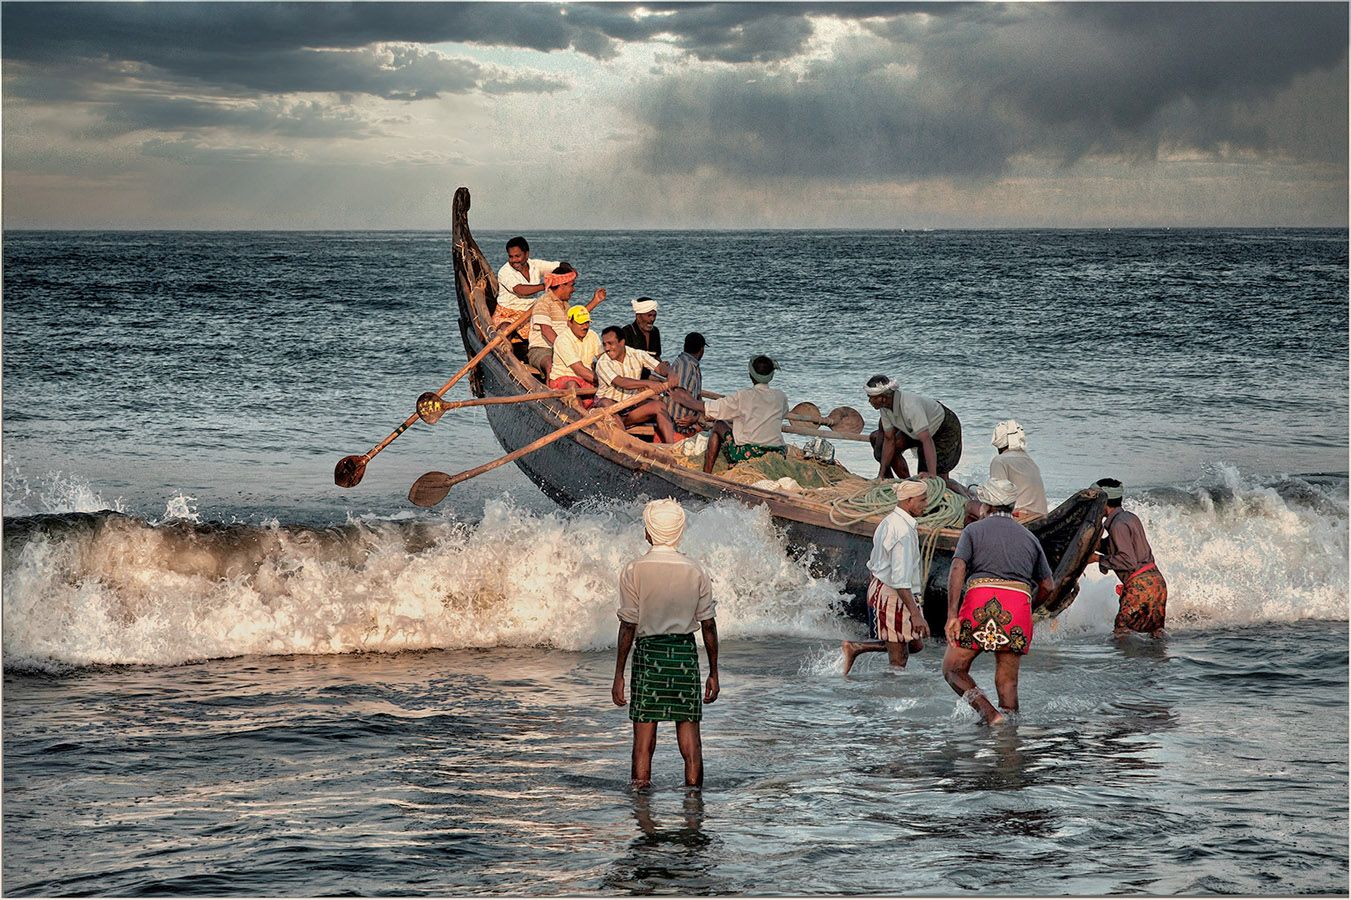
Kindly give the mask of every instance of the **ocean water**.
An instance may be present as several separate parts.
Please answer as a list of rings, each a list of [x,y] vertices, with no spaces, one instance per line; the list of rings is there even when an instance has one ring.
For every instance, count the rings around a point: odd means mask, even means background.
[[[692,511],[685,549],[709,565],[719,603],[723,697],[705,711],[706,789],[687,794],[669,729],[661,731],[652,792],[627,791],[628,718],[610,703],[616,569],[643,549],[639,499],[559,510],[511,466],[462,485],[436,510],[411,508],[405,491],[422,471],[466,469],[501,453],[480,411],[451,412],[434,428],[418,424],[373,461],[355,490],[332,485],[336,459],[371,448],[462,363],[445,233],[5,233],[3,288],[3,889],[7,894],[880,893],[894,894],[1345,893],[1348,889],[1347,233],[1338,229],[1096,232],[561,232],[529,235],[537,256],[573,261],[584,293],[607,287],[598,323],[625,322],[632,296],[654,295],[667,348],[692,329],[707,335],[706,386],[735,390],[753,353],[775,355],[790,399],[867,409],[860,385],[876,371],[944,401],[965,423],[961,479],[984,477],[993,422],[1013,415],[1024,425],[1054,501],[1106,474],[1123,478],[1170,585],[1168,637],[1112,641],[1113,579],[1088,572],[1074,606],[1038,631],[1024,670],[1018,721],[991,731],[942,683],[936,646],[894,676],[877,656],[842,678],[838,642],[861,629],[836,613],[842,585],[815,575],[761,511],[724,502]],[[868,474],[867,451],[846,444],[841,459]],[[509,233],[476,235],[495,262]]]

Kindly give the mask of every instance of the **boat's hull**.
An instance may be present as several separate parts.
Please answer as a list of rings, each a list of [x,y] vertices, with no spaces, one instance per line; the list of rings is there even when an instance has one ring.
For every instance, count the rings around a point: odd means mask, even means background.
[[[647,450],[617,442],[601,428],[594,426],[576,432],[518,460],[517,465],[547,496],[564,506],[595,499],[631,500],[642,496],[674,498],[687,505],[726,499],[768,506],[775,523],[784,529],[793,550],[808,555],[816,572],[842,578],[851,599],[847,611],[861,616],[868,578],[866,563],[870,553],[873,524],[836,526],[820,513],[779,495],[745,487],[664,462]],[[1051,616],[1067,607],[1077,592],[1077,580],[1095,547],[1105,503],[1101,490],[1088,488],[1028,527],[1042,542],[1054,572],[1055,591],[1036,611]],[[467,229],[468,192],[462,188],[456,194],[452,240],[461,331],[467,355],[474,356],[491,337],[490,316],[496,285],[493,272]],[[578,417],[576,410],[553,400],[484,407],[493,431],[503,449],[509,452],[545,436]],[[478,396],[511,396],[541,389],[537,380],[504,348],[488,353],[470,382]],[[938,536],[925,585],[925,614],[932,628],[941,629],[946,614],[947,582],[956,537],[946,531]]]

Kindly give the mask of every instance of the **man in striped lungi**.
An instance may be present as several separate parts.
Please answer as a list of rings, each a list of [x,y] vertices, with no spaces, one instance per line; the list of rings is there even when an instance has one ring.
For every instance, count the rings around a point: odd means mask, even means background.
[[[685,513],[677,501],[667,499],[648,502],[643,515],[646,537],[652,546],[645,555],[629,563],[621,572],[617,661],[611,697],[616,705],[625,706],[624,668],[632,647],[633,655],[629,717],[633,723],[632,784],[636,789],[649,785],[658,721],[675,721],[678,746],[684,760],[685,785],[702,786],[703,768],[700,728],[703,702],[713,703],[719,695],[717,635],[711,581],[700,565],[676,549],[685,528]],[[701,695],[697,647],[692,633],[701,629],[709,664],[709,673]]]

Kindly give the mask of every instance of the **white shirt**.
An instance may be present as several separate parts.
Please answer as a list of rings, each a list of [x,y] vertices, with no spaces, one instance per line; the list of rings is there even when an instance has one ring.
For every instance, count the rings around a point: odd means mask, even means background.
[[[542,295],[542,291],[530,297],[522,297],[514,293],[511,288],[528,284],[541,284],[544,275],[553,271],[560,263],[528,258],[527,263],[530,274],[529,280],[507,262],[498,272],[498,290],[497,301],[499,306],[519,311],[523,311]]]
[[[699,629],[699,622],[714,619],[716,608],[709,577],[699,564],[670,546],[653,545],[645,555],[629,563],[621,572],[619,580],[620,603],[617,614],[621,621],[637,625],[637,637],[668,634],[689,634]]]
[[[917,597],[923,593],[921,561],[916,520],[898,506],[883,519],[874,533],[872,550],[867,565],[870,572],[883,584],[896,590],[908,589]]]
[[[644,367],[655,371],[661,362],[645,350],[626,348],[622,363],[611,358],[607,352],[597,357],[596,368],[598,387],[596,399],[609,399],[620,401],[639,393],[639,389],[626,389],[611,385],[615,377],[638,379]]]
[[[1012,482],[1018,489],[1015,501],[1015,509],[1045,514],[1049,510],[1043,480],[1038,466],[1025,451],[1008,449],[990,461],[989,470],[991,478],[1001,478]]]
[[[889,432],[898,429],[909,437],[917,438],[920,431],[927,430],[932,438],[943,422],[946,415],[941,405],[935,400],[898,389],[894,393],[892,407],[880,409],[880,419],[883,430]]]
[[[558,333],[553,348],[552,366],[549,375],[549,380],[567,377],[578,377],[576,372],[572,369],[572,364],[580,362],[587,368],[591,368],[597,357],[602,354],[602,347],[595,330],[589,330],[584,338],[580,340],[573,334],[571,328],[564,326]]]
[[[733,440],[739,444],[756,444],[764,446],[783,446],[782,422],[788,411],[787,397],[783,392],[763,384],[757,384],[750,388],[743,389],[725,397],[706,401],[706,414],[709,419],[731,422]]]

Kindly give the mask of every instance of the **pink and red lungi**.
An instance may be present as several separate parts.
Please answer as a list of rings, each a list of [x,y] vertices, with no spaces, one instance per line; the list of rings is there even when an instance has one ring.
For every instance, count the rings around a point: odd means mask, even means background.
[[[1029,586],[1019,581],[981,577],[968,580],[959,613],[960,629],[957,645],[976,651],[1028,653],[1033,633]]]
[[[874,576],[870,578],[867,595],[869,635],[871,639],[892,643],[908,642],[915,637],[910,613],[897,591],[885,585]]]
[[[1123,628],[1142,633],[1151,633],[1161,630],[1164,626],[1166,614],[1167,586],[1163,577],[1154,564],[1150,563],[1133,572],[1116,590],[1120,597],[1120,608],[1113,627],[1119,630]]]

